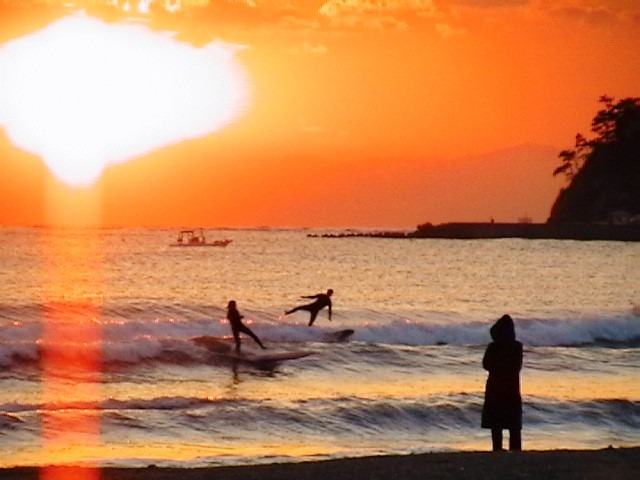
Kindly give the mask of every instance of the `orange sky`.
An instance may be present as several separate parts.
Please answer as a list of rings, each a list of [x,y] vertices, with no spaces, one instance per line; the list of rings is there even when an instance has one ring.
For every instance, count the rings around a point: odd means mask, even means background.
[[[20,151],[0,132],[0,225],[34,225],[77,222],[83,210],[103,212],[94,222],[106,226],[279,226],[412,228],[423,222],[470,221],[516,221],[525,215],[545,222],[563,179],[551,176],[560,150],[572,147],[576,132],[587,133],[602,93],[617,98],[640,95],[640,63],[636,44],[640,34],[640,5],[634,0],[416,0],[240,1],[212,0],[208,17],[200,11],[180,26],[201,44],[216,38],[246,47],[237,54],[247,73],[251,99],[245,114],[223,130],[202,138],[186,141],[108,169],[94,188],[74,192],[56,182],[38,157]],[[47,213],[56,194],[67,215],[52,220]]]

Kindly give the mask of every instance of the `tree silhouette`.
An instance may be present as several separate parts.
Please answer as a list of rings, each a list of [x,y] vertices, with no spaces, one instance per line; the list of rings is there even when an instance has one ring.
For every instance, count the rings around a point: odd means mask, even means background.
[[[580,133],[576,134],[575,148],[561,151],[559,156],[562,160],[562,165],[556,168],[553,176],[564,173],[570,182],[581,169],[590,156],[599,150],[610,145],[636,139],[640,134],[640,98],[625,98],[614,104],[614,98],[604,95],[600,97],[599,102],[604,104],[605,108],[599,111],[592,121],[592,131],[598,135],[593,139],[589,140]]]
[[[596,135],[591,140],[577,133],[574,148],[560,152],[561,165],[554,170],[553,175],[564,174],[569,184],[566,188],[562,189],[552,209],[549,222],[582,222],[605,221],[609,219],[613,212],[622,211],[632,216],[640,214],[640,97],[627,97],[616,102],[614,98],[604,95],[599,100],[603,105],[592,120],[591,131]]]

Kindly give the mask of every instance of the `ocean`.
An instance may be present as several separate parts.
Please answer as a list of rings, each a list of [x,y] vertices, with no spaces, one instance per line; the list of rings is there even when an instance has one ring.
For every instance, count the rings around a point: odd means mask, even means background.
[[[479,427],[486,375],[481,363],[492,323],[506,312],[515,319],[517,337],[524,345],[524,365],[521,373],[524,449],[593,449],[640,444],[640,243],[505,239],[495,240],[460,240],[309,237],[325,231],[294,229],[207,229],[207,240],[232,239],[228,247],[172,247],[178,232],[170,229],[62,229],[2,227],[0,237],[0,467],[63,464],[110,466],[206,466],[251,464],[436,451],[491,450],[490,432]],[[270,352],[306,351],[312,354],[268,368],[219,356],[192,342],[194,336],[230,337],[225,308],[231,298]],[[284,316],[284,311],[329,288],[334,289],[332,322],[324,309],[310,328],[306,311]],[[332,342],[331,333],[344,329],[356,331],[346,342]],[[243,337],[243,352],[258,352],[251,339]]]

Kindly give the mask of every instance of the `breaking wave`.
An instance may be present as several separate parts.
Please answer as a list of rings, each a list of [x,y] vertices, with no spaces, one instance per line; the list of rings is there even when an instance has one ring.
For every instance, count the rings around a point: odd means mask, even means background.
[[[64,306],[38,305],[8,306],[0,304],[0,366],[38,365],[45,350],[72,357],[83,348],[95,348],[105,365],[156,362],[183,364],[207,362],[205,350],[191,342],[190,338],[205,335],[228,337],[230,332],[223,310],[199,305],[161,305],[153,303],[148,305],[140,304],[96,309],[90,306],[76,306],[71,310]],[[306,324],[306,317],[280,317],[275,312],[245,312],[248,324],[264,340],[272,344],[296,344],[300,346],[330,341],[332,332],[347,328],[356,331],[349,340],[366,344],[418,346],[454,345],[459,346],[484,346],[490,341],[488,331],[490,323],[456,318],[430,320],[427,314],[418,319],[406,319],[373,312],[352,313],[348,322],[344,320],[329,322],[322,318],[310,329]],[[584,316],[558,319],[515,318],[518,338],[528,347],[588,347],[619,348],[640,346],[640,319],[631,313]],[[45,338],[43,326],[50,318],[55,318],[59,329],[72,333],[85,328],[99,331],[99,340],[90,345],[75,345],[71,342],[54,343]]]

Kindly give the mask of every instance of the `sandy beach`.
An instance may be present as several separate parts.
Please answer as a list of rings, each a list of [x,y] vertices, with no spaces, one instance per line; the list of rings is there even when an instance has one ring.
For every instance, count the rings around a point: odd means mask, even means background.
[[[565,450],[493,453],[489,452],[432,453],[428,454],[399,456],[383,456],[312,462],[233,467],[194,468],[190,469],[149,467],[145,468],[106,468],[101,470],[98,478],[105,480],[201,480],[213,478],[220,480],[250,479],[255,480],[313,480],[321,478],[336,480],[374,480],[428,478],[432,480],[473,479],[481,478],[496,479],[524,479],[528,480],[577,479],[585,480],[598,479],[618,480],[637,479],[640,471],[640,447],[628,448],[610,448],[599,450]],[[39,478],[40,470],[36,468],[0,469],[0,478],[4,480],[29,480]],[[75,469],[68,471],[63,467],[56,467],[49,470],[53,478],[90,478],[94,475],[83,476]]]

